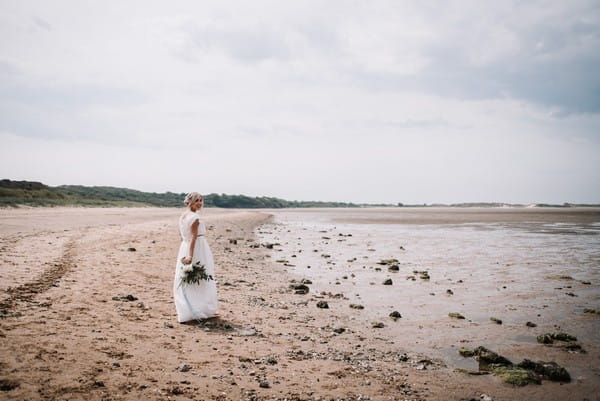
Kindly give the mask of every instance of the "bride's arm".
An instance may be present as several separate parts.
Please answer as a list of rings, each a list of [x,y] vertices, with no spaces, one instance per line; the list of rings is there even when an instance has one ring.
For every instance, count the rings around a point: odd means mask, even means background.
[[[192,262],[195,245],[195,243],[197,239],[199,224],[199,220],[196,220],[192,223],[191,227],[191,231],[192,237],[190,241],[190,245],[188,257],[184,258],[184,263],[190,263]]]

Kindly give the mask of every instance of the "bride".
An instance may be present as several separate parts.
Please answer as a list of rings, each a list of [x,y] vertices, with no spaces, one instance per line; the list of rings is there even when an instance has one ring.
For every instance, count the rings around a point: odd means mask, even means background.
[[[185,198],[184,203],[188,208],[181,216],[179,222],[180,233],[182,240],[177,259],[175,277],[173,287],[174,297],[179,323],[193,320],[210,318],[216,315],[217,305],[217,299],[216,284],[214,280],[201,280],[199,284],[182,283],[182,278],[184,271],[184,265],[195,264],[199,262],[203,265],[207,275],[214,277],[214,261],[209,245],[205,237],[206,231],[205,223],[201,221],[198,213],[203,205],[203,196],[196,192],[190,192]]]

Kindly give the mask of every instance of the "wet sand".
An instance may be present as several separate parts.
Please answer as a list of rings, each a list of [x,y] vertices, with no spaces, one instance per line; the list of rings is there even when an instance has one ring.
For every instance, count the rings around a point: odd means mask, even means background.
[[[568,303],[575,299],[598,304],[597,266],[592,284],[568,283],[579,297],[551,295],[558,305],[566,302],[572,313],[563,320],[574,324],[562,328],[583,336],[582,343],[588,354],[570,353],[531,342],[534,333],[527,332],[528,340],[521,343],[507,343],[496,338],[519,337],[522,316],[503,315],[505,325],[484,324],[481,318],[465,312],[467,319],[461,322],[437,316],[447,300],[438,272],[431,268],[430,283],[405,281],[401,291],[417,288],[414,309],[420,313],[411,313],[409,305],[381,305],[381,279],[388,274],[384,271],[376,271],[375,254],[364,270],[373,275],[376,291],[362,291],[360,299],[366,309],[356,310],[348,306],[356,300],[350,284],[334,284],[341,272],[327,269],[323,276],[315,275],[307,295],[294,294],[289,285],[308,276],[290,261],[299,257],[297,245],[289,247],[290,241],[323,241],[322,225],[316,232],[275,221],[269,212],[203,210],[215,259],[220,303],[220,318],[192,324],[177,324],[171,290],[173,269],[179,241],[176,224],[180,209],[81,209],[81,208],[0,210],[0,256],[2,261],[0,287],[0,400],[478,400],[483,393],[496,400],[599,399],[598,340],[593,334],[585,335],[598,318],[580,313],[581,306]],[[496,350],[518,361],[523,355],[531,359],[555,360],[570,370],[574,380],[568,384],[545,382],[541,385],[513,387],[492,376],[471,376],[455,371],[453,346],[497,344]],[[358,253],[336,239],[360,239],[358,230],[356,236],[336,238],[328,244],[316,242],[319,256],[327,250],[332,259]],[[531,305],[534,314],[545,294],[533,285],[518,305]],[[467,280],[457,287],[453,299],[474,299],[468,292],[484,293]],[[535,334],[554,328],[554,317],[539,319]],[[261,245],[268,236],[281,235],[281,245],[271,249]],[[403,318],[395,322],[387,317],[390,308],[399,308]],[[333,235],[342,223],[336,222],[328,228]],[[329,309],[316,308],[318,301],[328,302]],[[372,320],[381,320],[383,328],[372,328]],[[411,241],[402,240],[410,256]],[[482,300],[492,308],[496,298]],[[437,303],[418,300],[426,295]]]

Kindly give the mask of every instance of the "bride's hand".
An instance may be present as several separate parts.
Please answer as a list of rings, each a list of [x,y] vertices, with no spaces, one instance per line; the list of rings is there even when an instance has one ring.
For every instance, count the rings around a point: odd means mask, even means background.
[[[183,264],[190,264],[192,262],[192,258],[188,256],[183,258],[181,259],[183,260],[181,260]]]

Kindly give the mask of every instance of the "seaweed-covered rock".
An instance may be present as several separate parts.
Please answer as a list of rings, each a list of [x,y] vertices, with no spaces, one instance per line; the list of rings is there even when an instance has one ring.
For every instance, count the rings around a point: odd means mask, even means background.
[[[388,266],[388,271],[393,272],[398,272],[399,270],[399,265],[397,264],[393,264]]]
[[[364,306],[360,304],[350,304],[349,307],[353,309],[357,309],[361,310],[364,309]]]
[[[461,347],[458,351],[460,355],[466,358],[471,357],[472,357],[476,354],[475,353],[473,350],[463,347]]]
[[[586,308],[584,309],[584,313],[593,314],[600,314],[600,309]]]
[[[457,312],[452,312],[448,314],[449,317],[459,319],[465,319],[465,317],[459,313]]]
[[[503,323],[502,320],[494,317],[490,317],[490,320],[495,323],[501,325]]]
[[[537,324],[534,323],[530,321],[527,321],[525,325],[528,327],[535,328],[533,327],[537,327]]]
[[[524,386],[530,383],[541,384],[541,379],[531,371],[514,365],[507,366],[503,365],[494,365],[491,369],[494,375],[498,376],[507,383],[519,386]]]
[[[389,279],[384,280],[383,285],[392,285],[393,283],[392,279],[388,278]]]
[[[556,341],[570,342],[577,341],[576,337],[566,333],[562,332],[556,332],[552,333],[547,333],[537,336],[537,342],[544,344],[552,344]]]
[[[380,322],[373,322],[372,325],[373,328],[381,328],[385,327],[384,323]]]
[[[566,369],[554,362],[548,362],[540,361],[536,362],[526,359],[525,358],[522,362],[517,365],[522,368],[533,371],[538,374],[551,381],[570,382],[571,379],[569,374]]]
[[[492,365],[490,364],[499,365],[506,365],[504,366],[512,365],[512,362],[506,358],[482,346],[478,346],[480,347],[475,348],[474,353],[476,359],[481,363],[487,364]]]

